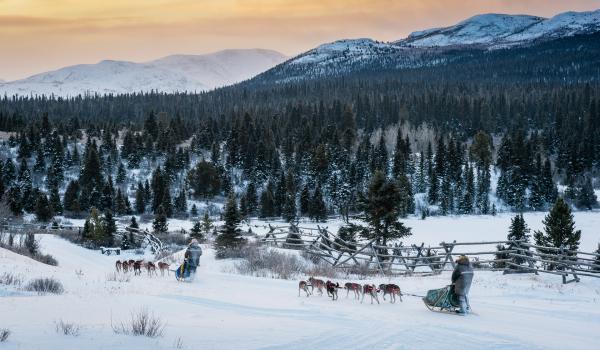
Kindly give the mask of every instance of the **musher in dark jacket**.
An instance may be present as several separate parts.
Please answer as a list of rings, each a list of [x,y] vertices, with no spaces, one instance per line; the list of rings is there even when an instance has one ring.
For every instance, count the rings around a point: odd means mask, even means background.
[[[462,255],[457,259],[456,263],[457,263],[451,278],[454,292],[457,295],[460,306],[459,314],[466,314],[470,307],[468,299],[468,295],[473,277],[474,273],[471,265],[467,256]]]
[[[200,257],[202,254],[202,250],[197,240],[193,238],[186,251],[184,256],[185,260],[185,265],[190,274],[195,274],[196,270],[200,263]]]

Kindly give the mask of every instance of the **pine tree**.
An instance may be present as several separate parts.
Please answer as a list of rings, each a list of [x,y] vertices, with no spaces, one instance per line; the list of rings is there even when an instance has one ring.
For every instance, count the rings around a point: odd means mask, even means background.
[[[459,208],[459,212],[462,214],[473,214],[473,205],[475,194],[475,190],[473,169],[467,164],[465,171],[464,178],[464,190],[462,198],[460,199]]]
[[[571,210],[563,198],[559,197],[553,207],[543,221],[544,227],[544,231],[535,231],[534,236],[537,245],[559,248],[563,247],[568,250],[575,251],[579,248],[581,234],[581,230],[575,230],[575,224]],[[551,263],[550,269],[555,268]]]
[[[202,224],[198,221],[196,221],[191,229],[190,237],[194,238],[201,242],[202,240],[203,242],[204,238],[202,227]]]
[[[272,184],[270,181],[267,186],[261,194],[260,199],[260,218],[266,218],[275,216],[274,202],[272,190]]]
[[[70,212],[75,213],[75,214],[80,212],[82,208],[81,207],[79,197],[80,188],[79,187],[79,182],[76,180],[71,180],[67,186],[64,196],[63,203],[64,201],[64,210]]]
[[[116,183],[120,185],[124,184],[126,179],[126,173],[125,168],[122,162],[120,162],[119,165],[116,178]]]
[[[47,222],[51,220],[53,216],[53,212],[48,199],[46,195],[42,193],[40,193],[37,198],[35,206],[35,212],[37,220],[41,222]]]
[[[181,214],[186,214],[187,212],[187,204],[186,193],[185,188],[181,188],[175,200],[174,207],[175,207],[175,211]]]
[[[399,209],[399,216],[403,218],[409,215],[414,213],[415,209],[415,205],[414,198],[412,190],[412,186],[408,177],[404,174],[399,174],[397,184],[399,196],[399,201],[398,205]]]
[[[141,182],[138,182],[138,184],[135,195],[135,204],[136,212],[139,214],[144,214],[146,210],[146,196],[144,188],[142,186]]]
[[[111,210],[105,210],[102,220],[102,228],[104,236],[102,241],[105,246],[109,247],[113,247],[115,242],[114,237],[117,231],[116,223]]]
[[[153,223],[153,228],[154,232],[159,233],[166,233],[168,230],[168,226],[167,217],[164,210],[162,206],[159,206],[155,212]]]
[[[327,218],[327,211],[325,203],[322,194],[320,185],[317,185],[315,190],[311,199],[310,210],[310,217],[314,220],[318,222],[325,222]]]
[[[209,216],[208,211],[205,211],[203,216],[201,224],[202,231],[206,237],[207,236],[208,236],[214,227],[213,223]]]
[[[136,219],[135,216],[132,216],[130,222],[129,227],[133,229],[139,229],[139,224],[138,224]]]
[[[361,230],[363,237],[369,239],[377,238],[377,245],[386,245],[388,240],[393,239],[398,239],[410,235],[410,228],[405,227],[399,220],[401,213],[399,209],[400,195],[395,181],[388,181],[382,172],[377,171],[373,175],[366,197],[361,199],[359,208],[363,214],[363,220],[369,225],[369,229],[365,229]]]
[[[50,188],[50,201],[51,207],[54,213],[60,215],[63,213],[63,208],[57,186],[54,186]]]
[[[591,181],[591,177],[586,177],[577,193],[576,206],[581,209],[585,209],[590,210],[598,205],[597,197],[594,192]]]
[[[234,192],[229,192],[228,199],[224,211],[224,225],[215,241],[216,256],[219,258],[223,258],[229,255],[233,249],[234,251],[240,248],[245,241],[241,236],[241,231],[239,228],[240,220],[239,213]]]
[[[245,195],[242,195],[239,202],[239,211],[240,219],[243,220],[247,219],[248,217],[248,210],[247,203]]]
[[[307,183],[307,185],[305,185],[301,193],[300,198],[300,214],[305,217],[309,215],[310,213],[310,206],[311,200],[309,188]]]
[[[23,209],[22,202],[21,192],[20,190],[17,186],[13,186],[8,189],[7,194],[7,202],[11,211],[13,215],[18,216],[22,215],[22,207]]]
[[[197,207],[195,203],[193,203],[191,208],[190,213],[192,217],[197,217],[198,215],[198,211]]]
[[[255,185],[253,181],[251,181],[248,185],[246,191],[245,198],[246,196],[246,203],[247,207],[248,215],[251,216],[255,215],[258,211],[258,198],[256,193],[256,189]]]

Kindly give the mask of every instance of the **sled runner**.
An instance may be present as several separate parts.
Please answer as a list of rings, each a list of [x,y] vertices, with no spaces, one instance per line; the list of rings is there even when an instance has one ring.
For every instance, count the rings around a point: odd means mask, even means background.
[[[460,307],[459,301],[457,295],[453,291],[452,285],[450,285],[440,289],[429,290],[426,296],[422,299],[428,309],[432,311],[441,312],[452,314],[456,314]]]

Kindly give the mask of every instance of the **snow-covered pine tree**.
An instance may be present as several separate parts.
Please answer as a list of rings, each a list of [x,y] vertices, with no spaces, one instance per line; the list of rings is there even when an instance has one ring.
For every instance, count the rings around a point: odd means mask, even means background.
[[[590,210],[598,205],[598,201],[593,189],[591,179],[588,175],[580,186],[578,192],[577,190],[576,206],[581,209],[585,209]]]
[[[208,211],[205,211],[203,216],[201,224],[202,231],[206,237],[207,236],[208,236],[213,228],[214,228],[213,222],[210,217]]]
[[[237,205],[237,201],[233,192],[233,191],[229,193],[227,202],[224,211],[224,224],[214,243],[217,258],[224,258],[232,255],[235,256],[237,250],[244,244],[245,239],[241,237],[241,231],[239,227],[240,221],[239,213]]]
[[[164,209],[161,204],[159,206],[155,212],[154,217],[153,224],[153,229],[155,233],[165,233],[168,231],[168,227],[167,216]]]
[[[201,222],[200,221],[196,221],[192,227],[190,231],[190,237],[197,239],[201,243],[204,239],[203,231]]]
[[[46,195],[42,193],[39,193],[36,200],[35,205],[35,212],[37,220],[41,222],[47,222],[51,220],[53,216],[52,208],[48,199]]]
[[[507,249],[518,249],[517,254],[522,255],[529,255],[529,248],[520,243],[529,243],[529,234],[530,230],[527,225],[524,219],[523,214],[518,214],[513,218],[511,219],[511,223],[507,237],[508,241],[524,241],[522,242],[514,243],[510,243]],[[527,259],[520,257],[512,257],[512,263],[519,265],[523,265]]]
[[[562,247],[568,250],[575,251],[579,248],[581,234],[581,230],[575,230],[575,224],[571,210],[563,198],[559,197],[547,216],[543,219],[544,231],[535,231],[534,236],[537,245],[559,248]],[[549,251],[541,251],[545,253],[553,253]],[[556,267],[551,264],[550,269]]]
[[[409,179],[405,174],[401,173],[398,177],[397,184],[399,200],[398,202],[399,212],[399,217],[404,218],[409,215],[413,214],[415,210],[415,205],[414,198],[412,190],[412,186]]]
[[[310,217],[314,220],[318,222],[324,222],[327,218],[327,211],[325,203],[323,197],[320,184],[317,184],[315,190],[311,199],[310,212]]]

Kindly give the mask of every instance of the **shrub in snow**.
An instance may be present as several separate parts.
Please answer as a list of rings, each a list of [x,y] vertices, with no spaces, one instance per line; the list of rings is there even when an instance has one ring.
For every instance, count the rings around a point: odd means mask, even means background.
[[[64,291],[63,284],[62,286],[61,282],[53,278],[39,278],[31,281],[25,288],[28,291],[32,291],[40,293],[62,294]]]
[[[106,281],[109,282],[114,282],[125,283],[130,282],[131,278],[131,274],[119,274],[115,272],[111,272],[113,273],[108,273],[106,276]]]
[[[6,329],[0,329],[0,342],[5,342],[8,338],[10,334],[10,330]]]
[[[122,322],[118,325],[114,325],[111,323],[114,333],[137,336],[144,336],[152,338],[162,337],[164,333],[165,323],[159,318],[149,313],[149,311],[145,308],[131,313],[131,319],[126,322]]]
[[[79,336],[81,327],[79,325],[72,323],[64,322],[63,320],[59,320],[61,321],[55,322],[55,328],[56,332],[60,334],[61,333],[65,335],[75,336]]]
[[[23,282],[23,278],[21,275],[17,275],[12,273],[5,273],[1,275],[0,276],[0,284],[19,287],[21,286]]]
[[[239,273],[248,275],[286,279],[290,279],[302,273],[303,269],[303,262],[295,255],[288,254],[266,249],[260,249],[252,245],[241,251],[243,254],[243,260],[235,265]]]

